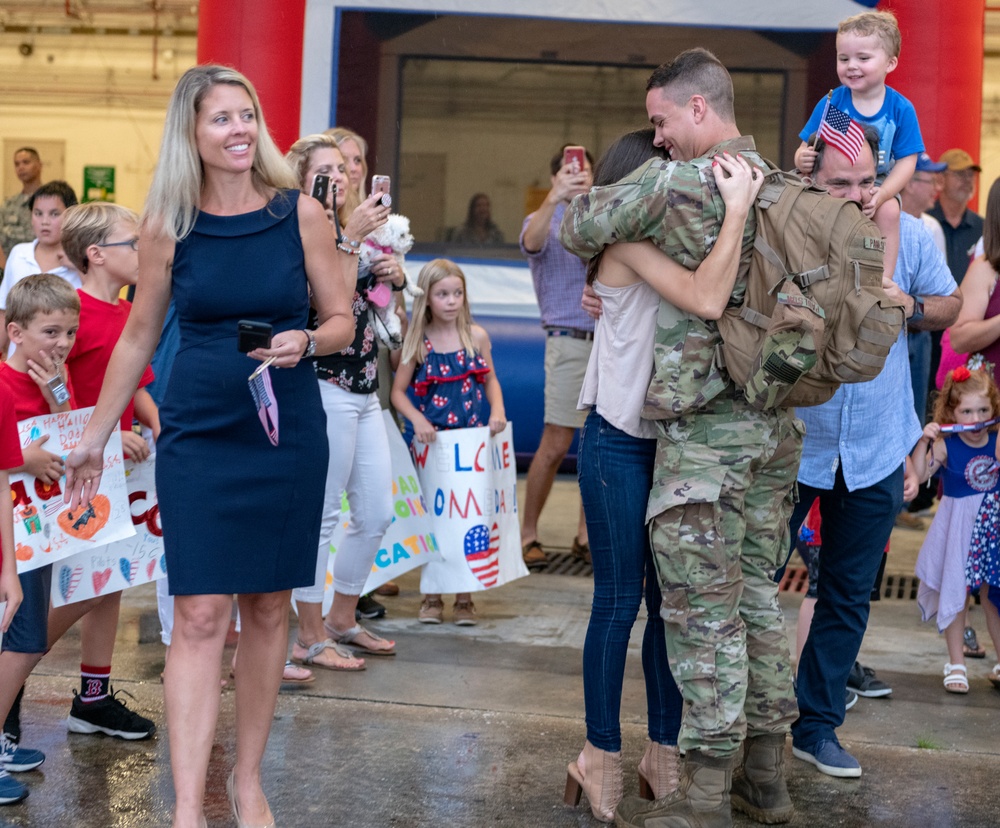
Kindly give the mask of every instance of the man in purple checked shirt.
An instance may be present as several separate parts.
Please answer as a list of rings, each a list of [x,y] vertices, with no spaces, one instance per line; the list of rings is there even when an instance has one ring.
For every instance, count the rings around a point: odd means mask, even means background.
[[[587,192],[592,184],[592,156],[587,150],[584,169],[580,170],[574,163],[563,164],[565,145],[551,160],[551,189],[539,209],[525,218],[520,238],[520,246],[528,261],[540,310],[542,327],[546,330],[544,426],[540,442],[528,471],[523,509],[522,538],[524,561],[528,569],[543,569],[548,561],[538,537],[537,522],[550,492],[557,471],[571,444],[575,431],[583,425],[587,413],[576,409],[593,342],[594,321],[582,309],[580,303],[586,279],[584,262],[564,249],[557,238],[567,204],[577,195]],[[581,505],[577,534],[572,543],[572,553],[589,561],[586,523]]]

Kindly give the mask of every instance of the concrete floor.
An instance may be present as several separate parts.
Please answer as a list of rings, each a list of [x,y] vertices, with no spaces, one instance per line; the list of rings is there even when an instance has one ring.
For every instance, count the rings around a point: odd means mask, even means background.
[[[482,623],[475,628],[418,625],[418,576],[401,579],[402,595],[385,600],[390,615],[371,626],[398,643],[395,659],[368,658],[369,670],[358,674],[317,671],[316,683],[281,693],[264,766],[265,787],[279,826],[351,826],[355,828],[597,826],[584,804],[574,809],[561,804],[566,764],[580,750],[584,737],[580,660],[590,601],[590,578],[538,573],[477,598]],[[964,697],[945,694],[940,680],[946,650],[932,626],[920,625],[915,601],[892,600],[876,603],[861,659],[895,688],[890,699],[861,699],[840,731],[841,742],[859,758],[865,773],[859,780],[834,780],[788,755],[789,785],[797,810],[791,826],[921,828],[1000,825],[1000,803],[991,792],[1000,772],[1000,749],[996,735],[1000,696],[984,678],[993,660],[970,662],[971,693]],[[164,663],[160,642],[146,643],[156,603],[152,588],[142,587],[127,592],[114,668],[114,684],[136,696],[127,702],[156,721],[161,731],[150,742],[129,742],[67,733],[63,724],[78,677],[78,638],[72,630],[43,662],[30,681],[24,709],[25,744],[43,749],[49,758],[39,771],[20,775],[32,790],[24,804],[0,808],[0,826],[73,826],[77,828],[168,826],[172,795],[159,673]],[[622,713],[627,795],[636,792],[635,766],[645,745],[645,703],[638,649],[642,626],[637,624],[626,676]],[[207,814],[210,826],[234,825],[225,796],[225,782],[234,758],[234,693],[225,691],[208,784]],[[577,517],[573,481],[562,480],[543,518],[541,537],[552,548],[569,546]],[[896,531],[888,571],[909,574],[921,533]],[[782,595],[791,631],[801,597]],[[986,639],[980,610],[974,618]],[[755,824],[737,815],[735,826]]]

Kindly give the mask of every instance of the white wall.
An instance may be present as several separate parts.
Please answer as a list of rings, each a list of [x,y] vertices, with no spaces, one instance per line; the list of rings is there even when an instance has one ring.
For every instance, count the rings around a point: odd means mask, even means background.
[[[166,103],[179,76],[195,62],[195,38],[160,38],[154,71],[153,40],[149,36],[33,35],[2,33],[0,37],[0,140],[60,140],[65,142],[65,178],[80,195],[83,183],[83,166],[108,165],[116,167],[116,201],[133,209],[141,210],[158,154]],[[11,157],[0,159],[5,184],[9,184],[14,171]],[[22,56],[17,46],[30,40],[32,55]]]

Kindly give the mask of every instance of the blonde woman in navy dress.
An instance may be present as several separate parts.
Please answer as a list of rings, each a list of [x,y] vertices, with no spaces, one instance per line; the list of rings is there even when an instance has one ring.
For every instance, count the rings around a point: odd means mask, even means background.
[[[175,597],[175,624],[164,686],[175,795],[174,828],[204,826],[205,783],[218,713],[220,664],[234,593],[238,594],[242,626],[236,673],[236,762],[226,788],[239,825],[274,825],[259,776],[285,660],[290,589],[312,583],[327,458],[324,416],[309,356],[341,350],[353,337],[350,293],[322,205],[301,192],[265,127],[254,88],[244,76],[227,67],[203,66],[190,69],[180,80],[169,105],[161,151],[140,230],[140,275],[132,314],[113,355],[98,404],[78,447],[67,459],[67,495],[73,502],[88,501],[99,488],[103,449],[154,350],[171,298],[178,312],[181,341],[160,412],[163,432],[158,443],[157,484],[171,592]],[[255,367],[274,357],[269,373],[278,407],[277,446],[262,427],[247,381]],[[242,319],[271,323],[275,332],[269,346],[243,354],[237,348],[237,322]],[[314,331],[306,332],[310,290],[320,323]]]

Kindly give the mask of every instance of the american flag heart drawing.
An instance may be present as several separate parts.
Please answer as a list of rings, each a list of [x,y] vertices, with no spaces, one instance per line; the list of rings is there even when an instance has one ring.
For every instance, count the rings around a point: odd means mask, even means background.
[[[488,588],[496,585],[499,573],[499,563],[498,556],[500,545],[500,536],[497,524],[493,523],[491,530],[482,524],[474,526],[466,533],[464,540],[464,552],[466,560],[472,572],[483,585]]]

